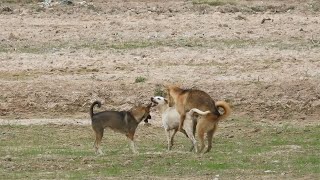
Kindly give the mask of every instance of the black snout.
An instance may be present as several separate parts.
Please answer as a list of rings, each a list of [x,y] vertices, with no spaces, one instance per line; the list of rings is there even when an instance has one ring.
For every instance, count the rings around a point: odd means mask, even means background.
[[[146,123],[148,123],[148,120],[152,118],[151,117],[149,114],[146,119],[143,121]]]

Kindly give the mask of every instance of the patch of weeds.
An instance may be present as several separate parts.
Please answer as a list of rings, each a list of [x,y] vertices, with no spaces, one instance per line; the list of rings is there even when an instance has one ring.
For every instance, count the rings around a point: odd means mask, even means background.
[[[133,49],[144,48],[149,47],[153,45],[154,45],[154,43],[147,41],[133,41],[129,42],[124,42],[116,44],[113,44],[109,46],[110,48],[117,49]]]
[[[295,9],[295,6],[289,5],[290,6],[286,5],[282,5],[278,6],[270,5],[260,6],[262,5],[257,5],[255,6],[250,6],[249,9],[250,9],[254,12],[263,12],[270,11],[274,13],[284,13]]]
[[[211,6],[222,6],[227,4],[231,4],[232,5],[237,4],[234,1],[230,0],[193,0],[192,3],[195,4],[207,4]]]
[[[69,5],[73,5],[74,4],[73,0],[60,0],[61,4]]]
[[[265,6],[253,6],[249,8],[254,12],[263,12],[267,9],[266,8]]]
[[[138,77],[136,77],[135,82],[136,83],[142,83],[146,81],[147,79],[147,78],[140,76]]]
[[[31,78],[35,78],[38,77],[39,74],[36,72],[20,71],[22,72],[8,72],[0,71],[0,79],[12,81],[16,81],[27,80]]]
[[[319,155],[312,155],[308,156],[303,156],[299,157],[293,162],[294,166],[298,169],[302,169],[308,173],[314,173],[319,174],[320,172],[320,160],[318,156]]]
[[[154,96],[157,96],[166,97],[166,92],[162,89],[162,85],[158,84],[157,84],[154,91]]]
[[[310,9],[315,12],[319,12],[320,10],[320,1],[316,0],[315,0],[310,3],[309,4]]]
[[[3,0],[0,2],[5,3],[9,3],[13,4],[22,3],[30,4],[31,3],[36,3],[44,1],[42,0]]]
[[[87,7],[88,9],[93,11],[96,12],[101,12],[102,10],[102,8],[95,6],[91,4],[90,3]]]

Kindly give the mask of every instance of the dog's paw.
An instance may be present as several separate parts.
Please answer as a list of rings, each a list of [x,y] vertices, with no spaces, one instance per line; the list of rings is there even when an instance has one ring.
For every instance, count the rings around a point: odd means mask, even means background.
[[[98,156],[99,156],[104,154],[101,149],[98,150],[94,153]]]

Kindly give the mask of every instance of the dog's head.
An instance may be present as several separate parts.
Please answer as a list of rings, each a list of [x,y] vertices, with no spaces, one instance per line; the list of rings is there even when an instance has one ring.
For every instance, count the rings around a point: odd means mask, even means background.
[[[160,106],[168,104],[168,100],[163,97],[159,96],[153,96],[155,97],[151,97],[151,102],[154,104],[151,106],[158,106],[159,105]]]
[[[141,121],[145,121],[145,122],[149,120],[147,119],[151,119],[150,110],[152,106],[152,103],[149,103],[147,106],[143,105],[139,105],[132,108],[131,109],[130,111],[131,113],[134,117],[139,124]]]

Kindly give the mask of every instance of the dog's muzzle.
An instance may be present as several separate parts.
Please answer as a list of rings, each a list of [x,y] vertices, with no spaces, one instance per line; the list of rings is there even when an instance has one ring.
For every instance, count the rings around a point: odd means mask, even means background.
[[[159,103],[155,101],[153,97],[151,97],[152,107],[159,105],[157,104]],[[150,118],[151,120],[151,117]]]

